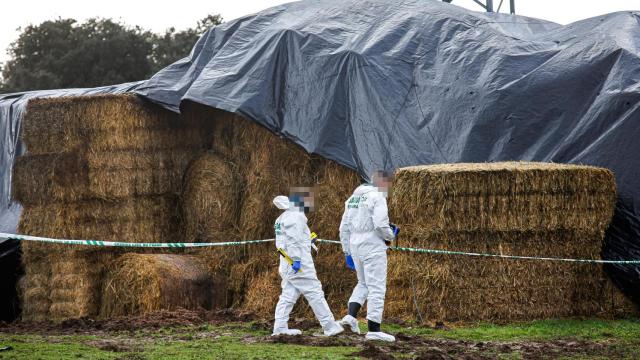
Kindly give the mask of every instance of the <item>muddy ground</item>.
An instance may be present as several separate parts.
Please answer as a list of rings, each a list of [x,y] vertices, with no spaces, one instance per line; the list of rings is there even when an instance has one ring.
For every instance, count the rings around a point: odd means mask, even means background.
[[[323,347],[354,347],[353,357],[372,359],[394,359],[399,356],[420,359],[493,359],[502,355],[515,355],[527,359],[540,359],[566,357],[588,357],[620,358],[625,356],[615,344],[615,340],[594,342],[582,340],[521,341],[503,342],[491,341],[483,342],[432,337],[395,333],[396,343],[365,342],[362,335],[353,334],[347,331],[341,335],[329,338],[320,336],[320,329],[315,321],[303,320],[293,321],[290,326],[304,330],[303,336],[274,336],[264,335],[270,331],[272,323],[267,321],[259,321],[250,314],[227,311],[209,312],[179,311],[163,311],[144,316],[126,317],[103,320],[79,319],[66,321],[59,323],[0,323],[0,333],[9,334],[66,335],[100,335],[101,340],[87,341],[87,345],[114,352],[134,352],[142,348],[147,341],[127,334],[140,333],[154,333],[161,329],[175,329],[190,328],[188,336],[178,331],[163,332],[165,340],[189,341],[195,339],[216,339],[227,334],[216,325],[235,324],[252,324],[239,332],[241,342],[247,344],[290,344]],[[438,331],[445,332],[449,330],[446,326],[438,325]]]

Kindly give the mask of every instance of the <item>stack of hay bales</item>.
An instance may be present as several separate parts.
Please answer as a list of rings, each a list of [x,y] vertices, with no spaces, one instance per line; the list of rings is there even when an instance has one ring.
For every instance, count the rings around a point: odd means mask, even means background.
[[[256,239],[273,238],[272,225],[279,211],[270,202],[276,195],[287,194],[289,186],[308,184],[310,157],[304,150],[293,144],[282,140],[267,130],[253,122],[233,114],[191,103],[184,107],[183,117],[190,119],[204,119],[213,124],[212,146],[211,151],[194,161],[186,175],[181,207],[185,225],[185,238],[194,241],[222,242],[237,239]],[[278,259],[271,243],[256,245],[225,248],[216,247],[197,251],[206,260],[218,286],[227,289],[225,305],[252,311],[256,309],[246,307],[246,294],[249,289],[255,289],[259,282],[268,277],[277,282],[265,274],[274,270]],[[259,304],[270,303],[271,294],[266,294]]]
[[[145,103],[132,95],[103,95],[71,98],[37,99],[30,101],[23,119],[21,136],[28,153],[15,161],[13,177],[13,197],[25,207],[18,227],[19,233],[59,238],[112,240],[138,242],[163,242],[174,241],[179,228],[177,208],[183,173],[192,158],[208,145],[210,133],[206,124],[186,121],[171,113]],[[114,258],[118,250],[58,246],[25,242],[23,246],[25,271],[23,318],[27,320],[58,319],[96,315],[100,305],[101,282],[105,265]]]
[[[131,96],[94,96],[69,99],[41,99],[30,102],[23,123],[22,136],[29,152],[15,162],[13,183],[14,197],[25,206],[19,227],[21,233],[61,238],[94,239],[140,242],[211,242],[273,238],[272,224],[280,212],[271,203],[274,196],[286,194],[291,186],[315,186],[316,211],[308,215],[310,228],[323,238],[336,239],[344,203],[360,180],[355,172],[306,151],[241,116],[191,103],[184,104],[180,116],[152,107]],[[390,199],[391,219],[402,227],[400,246],[540,256],[598,258],[604,233],[612,212],[616,192],[611,172],[591,167],[520,163],[427,166],[399,170]],[[132,251],[58,246],[25,242],[23,246],[26,275],[23,284],[23,318],[29,320],[60,319],[84,316],[136,314],[163,308],[188,307],[234,307],[270,319],[279,294],[278,259],[272,243],[235,247],[194,249],[184,258],[145,254],[123,254]],[[460,257],[390,252],[386,317],[412,319],[418,314],[426,320],[510,320],[587,315],[607,315],[630,308],[604,275],[599,265]],[[346,270],[340,245],[321,244],[314,263],[331,307],[340,316],[356,280],[354,273]],[[312,314],[302,301],[295,316]],[[206,294],[188,301],[180,298],[193,293]],[[175,270],[176,277],[161,281],[164,274]],[[108,279],[104,281],[106,265],[111,263]],[[203,267],[211,278],[205,282]]]
[[[400,169],[397,173],[390,205],[392,219],[402,227],[400,245],[433,249],[528,256],[599,259],[604,233],[612,216],[616,195],[613,173],[605,169],[586,166],[540,163],[507,162],[484,164],[456,164],[423,166]],[[628,305],[620,296],[612,296],[612,289],[599,264],[581,264],[577,263],[401,253],[393,252],[390,257],[387,313],[392,316],[412,317],[418,313],[425,319],[439,319],[451,321],[490,320],[523,320],[556,317],[606,315]]]
[[[324,238],[337,238],[341,211],[344,202],[360,181],[355,172],[316,155],[310,155],[297,145],[282,139],[256,123],[234,114],[188,103],[183,114],[187,118],[206,118],[214,126],[211,152],[195,161],[185,177],[185,182],[182,207],[187,239],[198,241],[224,241],[230,238],[253,239],[274,238],[273,223],[281,211],[271,203],[276,195],[287,195],[291,186],[313,186],[316,193],[316,210],[308,215],[310,228]],[[213,248],[199,251],[206,259],[215,278],[227,280],[227,304],[266,317],[271,315],[279,294],[280,280],[276,270],[279,260],[272,243],[237,248]],[[316,267],[332,305],[343,307],[345,288],[355,286],[355,277],[344,271],[342,250],[332,245],[323,245],[316,259]],[[207,221],[222,227],[206,226]],[[223,221],[211,222],[212,216]],[[235,205],[229,203],[232,198],[237,199]],[[197,200],[188,200],[196,193]],[[309,315],[308,309],[302,309]]]
[[[214,290],[211,278],[201,258],[188,255],[156,254],[144,254],[128,253],[117,259],[112,265],[104,281],[103,298],[101,310],[101,316],[110,317],[134,314],[144,314],[159,310],[175,310],[180,308],[193,309],[210,309],[212,305]]]
[[[390,198],[392,220],[402,225],[401,245],[445,249],[566,257],[599,258],[604,231],[611,217],[615,195],[615,184],[611,173],[603,169],[546,164],[499,163],[495,164],[458,165],[401,170]],[[450,320],[511,320],[599,314],[605,315],[630,310],[629,304],[611,285],[597,265],[448,257],[440,255],[391,253],[386,315],[393,318],[416,319],[416,307],[423,319]],[[308,215],[310,228],[324,238],[336,239],[344,202],[359,183],[355,172],[320,157],[308,155],[298,146],[283,140],[259,125],[233,114],[195,106],[186,115],[208,117],[214,125],[212,151],[218,157],[211,164],[222,161],[232,165],[236,183],[241,183],[240,189],[227,185],[225,193],[240,192],[235,220],[229,219],[230,228],[237,228],[237,235],[244,239],[272,238],[272,223],[280,212],[270,203],[273,196],[286,193],[291,185],[313,185],[316,192],[316,211]],[[233,250],[211,249],[207,257],[213,272],[228,280],[228,305],[250,311],[264,317],[271,317],[279,292],[279,280],[272,243]],[[343,254],[339,246],[325,244],[314,260],[330,306],[337,311],[343,309],[356,280],[354,274],[345,270]],[[219,192],[202,189],[200,197],[212,197],[206,202],[215,203]],[[296,310],[298,315],[311,315],[302,301]],[[435,174],[426,180],[421,175],[424,171]],[[211,173],[209,182],[221,182]]]

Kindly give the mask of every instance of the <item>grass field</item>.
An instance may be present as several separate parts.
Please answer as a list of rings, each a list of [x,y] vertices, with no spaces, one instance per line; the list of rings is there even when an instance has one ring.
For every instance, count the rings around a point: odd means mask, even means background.
[[[201,359],[205,358],[216,359],[350,359],[354,358],[393,359],[417,358],[424,359],[485,359],[556,358],[579,359],[634,359],[640,355],[640,320],[551,320],[505,325],[478,324],[441,330],[431,328],[393,325],[388,325],[387,330],[396,335],[399,341],[392,344],[364,342],[361,336],[349,333],[331,339],[312,335],[320,330],[317,325],[306,321],[299,323],[306,333],[299,337],[270,337],[270,323],[257,321],[208,321],[201,324],[110,329],[106,326],[25,328],[8,326],[0,327],[0,348],[10,346],[9,350],[0,351],[0,359]]]

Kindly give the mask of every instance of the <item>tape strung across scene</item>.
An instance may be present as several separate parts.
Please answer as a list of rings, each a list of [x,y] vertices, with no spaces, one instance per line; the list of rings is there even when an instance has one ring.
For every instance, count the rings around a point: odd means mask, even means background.
[[[448,255],[460,255],[482,257],[489,257],[510,259],[523,260],[535,260],[556,261],[567,262],[590,263],[626,264],[640,264],[640,260],[613,260],[591,259],[578,259],[564,258],[544,257],[522,256],[497,254],[481,253],[468,252],[444,250],[428,249],[392,246],[388,248],[393,251],[400,251],[422,253]],[[340,244],[340,241],[333,240],[317,239],[320,242]]]
[[[247,240],[226,242],[206,243],[142,243],[120,242],[93,240],[80,240],[58,239],[4,233],[0,233],[0,239],[8,240],[29,241],[33,241],[62,244],[111,247],[128,247],[151,248],[179,248],[202,247],[227,246],[238,246],[270,242],[274,242],[276,239]],[[640,264],[640,260],[614,260],[592,259],[582,259],[562,258],[546,257],[524,256],[469,252],[445,250],[413,248],[392,246],[388,248],[393,251],[397,251],[421,253],[447,255],[455,255],[498,258],[520,260],[534,260],[585,263],[618,264]],[[317,239],[317,242],[335,244],[340,244],[340,241],[323,239]]]
[[[80,240],[58,239],[21,235],[2,233],[0,233],[0,239],[26,241],[34,241],[61,244],[76,245],[98,246],[111,247],[129,247],[152,248],[176,248],[199,247],[228,246],[235,246],[271,242],[275,241],[275,239],[249,240],[211,243],[142,243],[118,242],[95,240]]]

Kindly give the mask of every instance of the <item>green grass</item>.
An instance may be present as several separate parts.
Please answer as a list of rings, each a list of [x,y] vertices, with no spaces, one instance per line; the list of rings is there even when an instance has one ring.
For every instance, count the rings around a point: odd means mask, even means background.
[[[504,325],[484,324],[459,328],[454,328],[449,331],[437,330],[415,327],[405,328],[394,325],[390,325],[386,328],[394,332],[400,331],[413,335],[454,339],[480,341],[507,341],[530,340],[541,341],[559,339],[576,339],[598,341],[614,338],[623,341],[640,340],[640,321],[635,319],[623,320],[612,320],[590,319],[588,320],[544,320]]]
[[[211,341],[207,340],[198,340],[185,343],[169,343],[161,347],[154,347],[144,353],[145,359],[164,359],[168,357],[175,359],[190,359],[206,357],[221,359],[296,359],[304,358],[311,359],[345,359],[357,349],[349,347],[318,347],[297,345],[279,344],[244,344],[240,342],[226,339],[226,340]]]
[[[133,360],[176,359],[340,359],[353,358],[349,355],[358,349],[354,347],[325,347],[263,343],[247,344],[242,341],[242,337],[248,334],[255,336],[264,336],[270,332],[263,330],[253,330],[246,324],[232,324],[221,326],[211,326],[168,328],[151,332],[139,331],[133,334],[127,333],[106,334],[105,339],[117,341],[121,339],[133,340],[137,345],[133,351],[118,351],[104,350],[90,344],[104,338],[99,336],[63,335],[42,336],[38,335],[14,335],[0,334],[0,347],[10,345],[14,348],[6,352],[0,352],[0,359],[129,359]],[[203,333],[207,338],[199,338]]]
[[[40,335],[0,334],[0,346],[12,345],[13,350],[0,353],[0,359],[128,359],[132,360],[153,359],[298,359],[302,358],[317,359],[340,359],[353,358],[352,354],[363,349],[358,346],[339,346],[325,347],[267,343],[260,340],[271,332],[251,323],[230,323],[221,325],[207,325],[149,330],[145,329],[134,332],[80,335]],[[604,342],[619,350],[623,357],[632,358],[640,352],[640,321],[636,320],[549,320],[503,325],[481,324],[463,327],[456,327],[449,331],[415,327],[403,327],[396,325],[384,325],[384,329],[393,333],[402,332],[408,335],[427,338],[475,341],[481,342],[546,341],[568,339],[577,339],[593,342]],[[521,356],[517,352],[509,354],[485,353],[503,359],[517,359]],[[105,347],[101,340],[123,345],[117,348]],[[398,358],[402,358],[402,353],[394,353]]]
[[[12,346],[13,350],[4,352],[0,352],[0,359],[59,359],[63,358],[92,359],[113,359],[114,357],[112,352],[100,350],[91,346],[83,345],[81,337],[63,337],[47,337],[31,335],[16,335],[8,336],[0,335],[0,347],[8,345]]]

